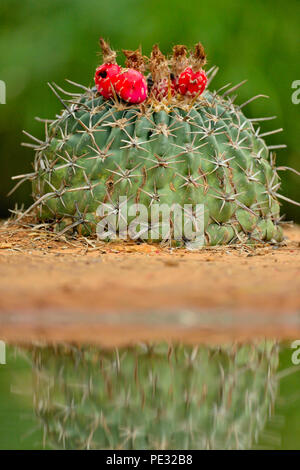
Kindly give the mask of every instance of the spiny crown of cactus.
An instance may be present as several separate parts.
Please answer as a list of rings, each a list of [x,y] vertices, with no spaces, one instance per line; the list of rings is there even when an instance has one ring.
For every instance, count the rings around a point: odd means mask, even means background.
[[[34,385],[34,402],[36,414],[44,431],[44,444],[55,448],[82,449],[249,449],[256,443],[268,419],[273,412],[277,388],[276,372],[278,365],[278,348],[275,342],[270,341],[246,345],[230,345],[219,347],[191,346],[143,345],[111,351],[95,347],[79,347],[72,345],[30,347],[29,354],[33,363]]]
[[[266,136],[253,128],[255,123],[265,118],[247,119],[241,110],[250,102],[263,95],[259,95],[238,106],[234,103],[236,96],[231,96],[244,82],[229,89],[227,85],[218,91],[204,90],[207,79],[209,85],[218,68],[212,67],[206,74],[203,69],[207,58],[200,42],[190,54],[184,45],[174,46],[172,57],[166,58],[155,44],[149,59],[145,58],[139,49],[135,51],[125,50],[126,69],[116,64],[116,53],[101,39],[104,63],[97,69],[95,77],[96,87],[90,88],[68,81],[81,90],[79,94],[67,92],[55,84],[48,84],[62,105],[64,110],[52,121],[45,120],[46,137],[44,142],[34,138],[34,144],[27,144],[35,149],[34,172],[20,177],[22,181],[28,179],[32,182],[34,203],[21,217],[35,210],[36,219],[53,223],[59,234],[67,233],[92,234],[105,215],[98,212],[99,204],[108,207],[110,215],[116,215],[116,230],[120,232],[123,213],[120,198],[126,198],[125,216],[128,223],[134,220],[136,204],[145,205],[146,211],[139,215],[138,222],[128,234],[134,239],[174,239],[174,224],[172,220],[167,231],[159,224],[159,217],[153,221],[153,209],[163,204],[170,208],[176,205],[191,205],[193,211],[196,205],[203,204],[205,241],[207,245],[263,242],[268,241],[279,242],[283,239],[278,198],[289,199],[279,194],[280,181],[275,164],[275,155],[272,151],[283,146],[267,146],[262,137]],[[144,74],[148,68],[150,73],[147,77],[148,91]],[[67,95],[66,99],[60,98],[58,91]]]

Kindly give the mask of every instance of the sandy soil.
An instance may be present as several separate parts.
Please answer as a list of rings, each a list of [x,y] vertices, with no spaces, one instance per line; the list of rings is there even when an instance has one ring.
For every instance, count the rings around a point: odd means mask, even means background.
[[[99,342],[105,346],[113,346],[147,340],[179,340],[191,342],[208,341],[216,342],[265,336],[274,336],[282,338],[300,338],[300,227],[285,227],[286,240],[283,246],[206,248],[196,252],[153,245],[115,242],[108,244],[97,240],[79,239],[56,239],[53,233],[46,232],[43,227],[18,226],[11,221],[0,223],[0,338],[7,341],[27,341],[31,340]]]

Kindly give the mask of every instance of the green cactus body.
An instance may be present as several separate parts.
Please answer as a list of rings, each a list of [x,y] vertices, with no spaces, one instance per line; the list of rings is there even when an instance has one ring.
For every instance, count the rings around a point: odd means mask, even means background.
[[[45,433],[45,445],[57,448],[80,449],[248,449],[254,445],[273,409],[277,386],[276,371],[278,364],[278,346],[272,342],[262,342],[257,344],[214,347],[170,346],[163,344],[152,346],[141,345],[112,351],[91,347],[77,347],[69,345],[54,347],[33,347],[30,351],[34,374],[35,410]]]
[[[103,63],[95,72],[95,87],[91,89],[71,82],[80,89],[81,93],[66,92],[56,85],[50,87],[64,107],[64,111],[52,122],[46,121],[46,140],[42,142],[34,138],[36,154],[33,173],[27,176],[33,183],[34,203],[26,212],[34,208],[39,219],[54,224],[59,233],[72,232],[91,234],[106,224],[112,227],[111,233],[101,230],[107,238],[127,238],[150,240],[177,240],[185,242],[194,241],[193,235],[202,234],[202,243],[206,245],[265,242],[280,242],[283,237],[281,229],[278,198],[289,199],[278,194],[279,180],[270,149],[242,112],[243,105],[237,106],[229,95],[243,83],[226,90],[221,97],[217,92],[204,91],[209,76],[213,79],[214,67],[206,74],[203,69],[206,63],[206,55],[202,44],[198,42],[192,52],[182,45],[173,46],[173,58],[166,58],[155,44],[147,61],[139,49],[135,51],[124,50],[126,69],[121,69],[116,62],[116,52],[100,37],[103,59]],[[58,94],[57,90],[72,97],[64,100]],[[146,79],[143,73],[150,70],[147,80],[148,92],[146,88]],[[188,235],[186,225],[191,225]],[[137,83],[142,83],[140,91]]]
[[[252,124],[230,100],[207,91],[202,98],[194,103],[168,107],[162,104],[150,108],[106,100],[92,90],[87,90],[66,110],[49,127],[47,140],[36,149],[33,195],[40,220],[56,220],[59,230],[70,229],[85,233],[94,232],[101,217],[96,213],[100,202],[110,206],[112,211],[120,211],[119,197],[127,198],[127,219],[133,220],[132,211],[137,203],[145,205],[148,209],[142,220],[151,229],[151,212],[157,204],[166,204],[169,208],[174,204],[204,205],[204,224],[206,244],[211,245],[250,241],[282,241],[282,231],[278,224],[279,218],[279,204],[272,188],[278,187],[279,178],[269,159],[269,152],[265,143],[255,132]]]

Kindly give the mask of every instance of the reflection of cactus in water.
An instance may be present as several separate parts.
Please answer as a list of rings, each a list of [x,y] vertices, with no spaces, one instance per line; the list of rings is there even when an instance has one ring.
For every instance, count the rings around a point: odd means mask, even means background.
[[[219,347],[168,346],[164,344],[153,346],[138,346],[111,351],[103,350],[92,347],[78,347],[71,345],[52,347],[34,347],[31,352],[34,369],[35,411],[45,431],[45,443],[56,448],[79,449],[90,448],[109,449],[248,449],[255,443],[273,408],[276,392],[276,370],[278,363],[278,348],[274,343],[266,342],[253,345],[239,345]]]

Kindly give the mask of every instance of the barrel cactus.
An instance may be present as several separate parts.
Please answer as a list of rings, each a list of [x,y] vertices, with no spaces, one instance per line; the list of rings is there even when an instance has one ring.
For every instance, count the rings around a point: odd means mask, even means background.
[[[70,345],[30,347],[29,356],[33,365],[34,406],[37,418],[44,431],[44,444],[49,447],[72,449],[249,449],[256,443],[269,417],[273,413],[277,387],[276,371],[278,364],[278,346],[271,341],[245,345],[230,345],[220,347],[170,346],[166,344],[134,346],[111,351],[91,346],[86,347]]]
[[[133,238],[153,239],[153,219],[151,215],[154,208],[164,204],[170,207],[174,205],[194,207],[203,204],[203,227],[206,245],[261,242],[268,241],[280,242],[283,237],[280,221],[280,207],[278,197],[286,198],[278,193],[280,182],[275,165],[275,156],[272,151],[276,146],[268,146],[254,126],[255,120],[246,118],[242,111],[244,104],[237,106],[231,96],[240,84],[230,89],[223,87],[222,94],[204,89],[213,76],[216,68],[204,73],[205,55],[202,45],[197,45],[194,52],[187,54],[186,46],[175,46],[172,58],[166,58],[155,45],[149,60],[141,55],[140,51],[124,51],[127,58],[127,69],[122,70],[114,64],[116,55],[103,40],[104,64],[97,69],[96,87],[90,88],[71,82],[80,93],[65,92],[55,84],[49,85],[64,108],[54,121],[45,121],[46,137],[44,142],[35,139],[31,146],[35,149],[34,172],[22,178],[32,181],[34,203],[24,214],[34,211],[36,219],[51,223],[59,233],[93,234],[104,215],[97,210],[101,204],[118,216],[116,230],[120,232],[123,218],[121,200],[126,199],[126,220],[133,221],[133,210],[138,203],[148,209],[139,219],[139,229],[128,234]],[[165,234],[159,226],[157,239],[175,238],[173,223]],[[134,88],[134,73],[140,77],[142,95]],[[110,69],[117,73],[122,73],[119,82],[114,75],[108,83]],[[60,98],[59,91],[68,95],[66,99]],[[99,85],[103,76],[104,86]],[[182,236],[183,243],[189,237]],[[148,67],[150,73],[144,77]],[[145,82],[149,88],[145,92]]]

